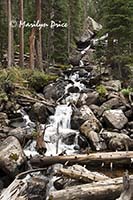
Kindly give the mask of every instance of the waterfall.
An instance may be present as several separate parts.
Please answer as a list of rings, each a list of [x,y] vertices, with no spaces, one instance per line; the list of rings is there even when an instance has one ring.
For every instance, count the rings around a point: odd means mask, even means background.
[[[45,154],[47,156],[53,155],[57,155],[64,152],[68,155],[71,155],[77,152],[77,150],[75,150],[75,146],[78,146],[78,138],[79,132],[71,129],[71,123],[72,109],[71,104],[73,104],[78,101],[78,100],[80,96],[80,92],[85,88],[84,84],[80,83],[80,79],[79,74],[80,73],[76,72],[72,74],[67,78],[72,82],[66,86],[65,90],[65,94],[68,94],[68,96],[62,100],[61,104],[56,106],[55,114],[49,117],[49,120],[47,125],[46,126],[44,137],[44,142],[45,140],[47,150]],[[26,147],[24,151],[27,156],[31,155],[35,155],[38,154],[35,148],[36,144],[36,143],[35,139],[31,144]],[[74,93],[68,92],[68,91],[70,87],[78,87],[78,92]],[[70,138],[72,134],[73,140],[69,145],[66,141],[69,136]],[[30,122],[28,117],[24,116],[25,119],[27,119],[29,125]],[[45,125],[42,124],[42,129]]]

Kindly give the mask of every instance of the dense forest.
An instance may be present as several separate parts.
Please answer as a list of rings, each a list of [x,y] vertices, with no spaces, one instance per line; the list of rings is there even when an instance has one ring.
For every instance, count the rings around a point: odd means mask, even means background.
[[[43,69],[50,64],[66,64],[70,61],[68,59],[74,48],[76,48],[76,43],[79,39],[83,31],[83,28],[85,24],[85,19],[89,16],[96,20],[97,22],[101,23],[103,27],[99,35],[103,35],[108,33],[108,44],[106,48],[99,44],[99,46],[97,54],[99,57],[104,56],[108,64],[119,65],[120,69],[124,65],[132,63],[132,51],[133,29],[133,6],[132,0],[127,0],[126,2],[123,0],[106,1],[94,0],[75,0],[71,1],[67,0],[62,1],[60,0],[56,1],[52,0],[34,0],[30,1],[26,0],[18,1],[19,0],[11,1],[4,1],[0,0],[0,24],[1,28],[0,35],[0,66],[9,67],[15,65],[14,58],[15,53],[20,53],[18,65],[22,67],[25,65],[24,60],[24,54],[30,55],[29,67],[34,68]],[[37,27],[37,24],[43,24],[41,28]]]
[[[133,200],[133,0],[0,0],[0,200],[104,200]]]

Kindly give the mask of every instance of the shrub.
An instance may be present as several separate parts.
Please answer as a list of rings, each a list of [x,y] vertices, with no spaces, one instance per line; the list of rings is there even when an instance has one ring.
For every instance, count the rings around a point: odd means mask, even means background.
[[[57,79],[57,76],[52,75],[43,73],[43,72],[38,71],[34,71],[32,75],[31,74],[31,78],[30,76],[28,80],[29,82],[29,86],[38,92],[38,91],[42,90],[44,86],[48,84],[49,82]]]
[[[103,97],[107,94],[107,90],[104,85],[100,84],[102,85],[97,86],[97,88],[96,89],[100,96]]]
[[[38,91],[42,91],[41,90],[45,85],[54,80],[57,79],[57,76],[52,75],[44,73],[45,72],[41,72],[38,70],[33,70],[24,68],[24,69],[17,67],[13,67],[11,68],[0,70],[0,91],[3,92],[4,92],[4,88],[3,87],[5,83],[10,83],[14,85],[18,85],[23,87],[27,86],[26,88],[30,87],[32,91],[32,89],[33,89],[38,92]]]
[[[127,87],[129,88],[123,88],[121,91],[124,96],[129,96],[130,93],[133,92],[133,88]]]

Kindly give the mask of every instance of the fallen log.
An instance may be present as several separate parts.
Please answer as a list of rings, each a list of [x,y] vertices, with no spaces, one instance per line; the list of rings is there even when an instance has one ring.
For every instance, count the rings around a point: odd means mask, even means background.
[[[61,169],[57,170],[57,174],[58,173],[70,178],[83,181],[87,183],[94,181],[95,181],[95,182],[109,179],[110,178],[106,176],[97,172],[92,172],[83,167],[79,165],[74,165],[70,167],[69,166],[66,170],[65,168],[59,168]]]
[[[63,197],[63,200],[99,200],[104,199],[113,200],[119,197],[123,187],[122,178],[122,177],[119,178],[111,179],[103,181],[95,182],[90,184],[86,184],[75,186],[73,186],[70,188],[65,189],[58,191],[51,192],[50,195],[49,200],[61,200]],[[131,177],[130,175],[130,179],[133,179],[133,174]]]
[[[41,167],[52,165],[58,163],[65,164],[67,161],[69,164],[80,163],[96,163],[100,162],[109,163],[118,163],[124,160],[124,162],[126,161],[129,163],[131,163],[131,158],[133,158],[133,151],[129,151],[127,152],[123,151],[121,152],[106,152],[94,153],[79,155],[73,155],[55,156],[48,156],[46,157],[36,156],[32,158],[31,158],[30,162],[32,166],[36,166]]]
[[[40,200],[45,198],[46,186],[47,186],[48,180],[47,178],[42,178],[34,174],[31,173],[34,173],[39,171],[43,171],[46,169],[44,169],[40,168],[42,169],[29,170],[25,172],[23,172],[17,175],[13,182],[0,194],[0,200],[23,200],[34,199],[35,195],[36,197],[36,199],[40,199]],[[27,174],[32,174],[32,176],[30,176],[26,178],[24,178]],[[41,198],[41,194],[44,197],[44,198]]]
[[[29,101],[31,103],[37,103],[35,102],[41,103],[47,106],[51,106],[55,107],[56,106],[52,101],[52,103],[47,101],[47,100],[42,99],[44,100],[40,100],[36,98],[35,98],[25,95],[19,94],[18,97],[21,98],[26,99],[26,101]]]

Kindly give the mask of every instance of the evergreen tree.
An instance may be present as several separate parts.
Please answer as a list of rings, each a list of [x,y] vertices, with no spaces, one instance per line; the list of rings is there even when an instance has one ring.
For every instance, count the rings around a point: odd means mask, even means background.
[[[7,49],[7,37],[6,37],[8,33],[7,32],[7,27],[8,29],[7,22],[7,14],[6,10],[7,12],[6,3],[4,0],[2,1],[0,1],[0,28],[1,26],[0,31],[0,62],[3,60],[4,50]]]
[[[106,59],[107,57],[107,63],[112,65],[114,68],[115,66],[119,69],[119,73],[121,77],[122,75],[122,71],[125,67],[127,63],[131,62],[131,49],[132,34],[133,10],[133,2],[130,0],[107,0],[109,1],[103,0],[98,0],[97,3],[98,4],[100,9],[98,10],[99,18],[101,18],[101,20],[103,27],[102,33],[108,33],[108,43],[107,54]],[[102,17],[101,15],[102,12]]]

